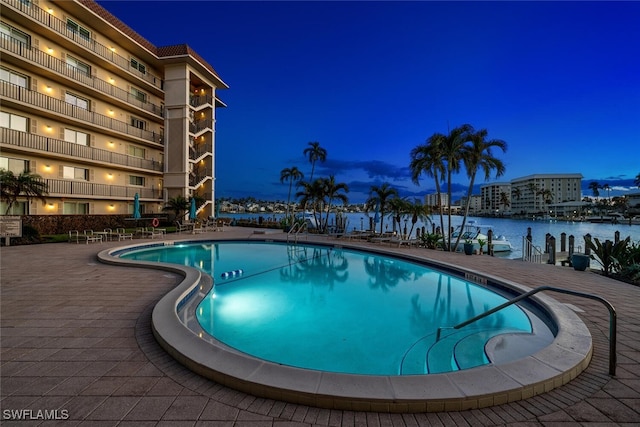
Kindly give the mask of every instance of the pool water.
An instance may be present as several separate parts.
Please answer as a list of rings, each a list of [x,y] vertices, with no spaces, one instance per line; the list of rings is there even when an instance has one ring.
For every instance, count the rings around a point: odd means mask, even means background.
[[[448,372],[489,363],[484,350],[487,341],[500,334],[532,334],[531,320],[522,308],[513,305],[460,330],[444,329],[441,340],[435,341],[438,327],[451,327],[506,301],[503,297],[481,286],[413,262],[372,253],[332,247],[264,242],[207,242],[142,249],[122,254],[121,258],[158,262],[178,263],[198,268],[214,277],[214,287],[196,310],[197,320],[207,333],[229,346],[258,358],[280,364],[309,369],[367,375],[403,375]],[[234,275],[224,273],[241,270]]]

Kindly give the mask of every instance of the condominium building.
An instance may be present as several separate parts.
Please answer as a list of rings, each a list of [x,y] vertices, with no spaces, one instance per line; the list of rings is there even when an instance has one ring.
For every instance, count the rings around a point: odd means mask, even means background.
[[[578,202],[582,199],[581,188],[582,175],[578,173],[571,173],[567,174],[539,174],[531,175],[511,180],[511,211],[517,215],[549,215],[549,205],[570,202]]]
[[[54,1],[46,0],[0,0],[2,10],[0,28],[1,41],[0,88],[0,167],[18,173],[26,170],[39,174],[48,184],[47,204],[23,201],[13,208],[12,214],[132,214],[135,194],[139,197],[141,213],[159,213],[168,200],[179,196],[197,199],[198,216],[213,216],[215,207],[215,128],[216,108],[226,106],[217,96],[216,90],[229,88],[211,65],[186,44],[156,47],[93,0]]]
[[[447,193],[440,193],[439,198],[437,193],[432,193],[434,194],[429,194],[425,195],[424,201],[425,205],[430,207],[437,210],[440,203],[440,207],[445,208],[448,206],[448,202],[449,198]]]
[[[511,183],[489,183],[481,185],[480,189],[481,191],[482,207],[481,211],[483,215],[503,215],[511,212]]]

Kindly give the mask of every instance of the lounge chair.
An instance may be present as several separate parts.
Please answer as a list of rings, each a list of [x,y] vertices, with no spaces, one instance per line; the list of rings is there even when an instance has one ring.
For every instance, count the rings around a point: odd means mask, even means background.
[[[117,228],[115,234],[116,237],[117,235],[118,241],[129,239],[130,240],[134,239],[133,238],[133,233],[129,233],[123,228]]]
[[[194,224],[190,222],[186,222],[176,221],[176,233],[180,233],[184,231],[192,231],[194,227]]]
[[[81,235],[78,230],[70,230],[69,233],[69,240],[70,242],[74,241],[79,244],[79,241],[83,241],[87,244],[90,242],[103,242],[103,236],[95,234],[92,230],[85,230]]]

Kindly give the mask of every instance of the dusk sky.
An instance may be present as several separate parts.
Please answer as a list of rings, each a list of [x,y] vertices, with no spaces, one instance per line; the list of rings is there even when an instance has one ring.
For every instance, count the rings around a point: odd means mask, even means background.
[[[314,177],[335,175],[337,181],[348,184],[350,202],[364,202],[371,186],[388,182],[409,198],[435,192],[432,179],[423,177],[418,187],[410,181],[409,152],[433,134],[467,123],[508,144],[507,153],[493,153],[506,163],[506,175],[492,181],[502,182],[537,173],[582,173],[584,196],[592,196],[587,187],[592,180],[612,186],[611,196],[639,190],[632,185],[640,167],[640,2],[394,2],[98,1],[104,7],[156,46],[186,43],[212,65],[230,88],[216,93],[229,107],[217,110],[216,137],[216,197],[253,197],[269,200],[287,200],[288,184],[279,183],[281,169],[296,166],[308,177],[312,166],[302,154],[310,141],[318,141],[327,151],[327,162],[316,165]],[[457,196],[469,185],[465,174],[455,177]]]

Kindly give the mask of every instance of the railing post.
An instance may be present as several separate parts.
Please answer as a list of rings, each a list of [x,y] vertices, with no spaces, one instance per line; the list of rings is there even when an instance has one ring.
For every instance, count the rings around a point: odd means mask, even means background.
[[[561,234],[560,248],[560,252],[565,252],[566,250],[566,234],[567,233],[563,232]]]
[[[556,265],[556,240],[554,236],[550,236],[548,240],[547,251],[549,255],[547,263],[548,264]]]
[[[586,255],[590,255],[591,251],[589,243],[591,242],[591,237],[592,237],[589,233],[584,236],[585,244],[585,249],[584,254]]]

